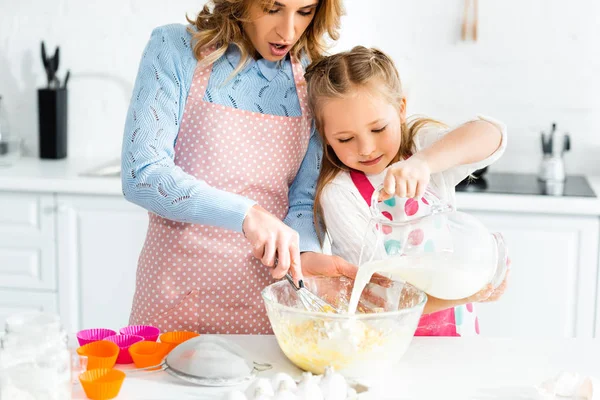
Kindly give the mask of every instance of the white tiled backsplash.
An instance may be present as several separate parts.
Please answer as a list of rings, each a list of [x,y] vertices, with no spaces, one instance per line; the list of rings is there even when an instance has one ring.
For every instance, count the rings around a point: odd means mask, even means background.
[[[334,49],[346,49],[358,44],[378,47],[391,54],[397,62],[407,91],[409,113],[422,113],[454,124],[479,113],[493,116],[509,126],[509,145],[505,156],[493,168],[498,171],[536,171],[541,154],[539,131],[548,128],[553,120],[572,135],[572,151],[566,155],[568,173],[600,174],[600,137],[597,120],[600,115],[600,45],[600,3],[596,0],[480,0],[479,42],[461,42],[460,35],[464,0],[346,0],[347,11],[340,40]],[[0,89],[9,111],[12,129],[26,139],[29,153],[35,155],[37,151],[36,88],[46,84],[40,57],[40,41],[44,39],[51,52],[57,44],[61,46],[60,77],[71,68],[69,108],[69,155],[110,159],[119,155],[124,120],[140,56],[153,27],[172,22],[185,22],[184,14],[198,12],[204,0],[179,0],[172,2],[161,0],[0,0]]]

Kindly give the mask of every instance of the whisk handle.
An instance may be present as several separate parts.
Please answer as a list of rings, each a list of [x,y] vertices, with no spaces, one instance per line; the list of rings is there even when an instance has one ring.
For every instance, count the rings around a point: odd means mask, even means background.
[[[303,280],[299,280],[298,285],[296,285],[292,277],[288,272],[285,276],[285,277],[290,283],[294,288],[296,291],[300,289],[305,287],[304,284]]]

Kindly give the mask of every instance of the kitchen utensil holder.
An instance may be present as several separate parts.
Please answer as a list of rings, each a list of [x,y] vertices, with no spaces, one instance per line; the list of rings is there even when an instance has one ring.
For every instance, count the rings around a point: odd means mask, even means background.
[[[55,89],[38,89],[38,106],[39,128],[39,150],[40,158],[45,159],[62,159],[67,157],[67,89],[63,87]]]

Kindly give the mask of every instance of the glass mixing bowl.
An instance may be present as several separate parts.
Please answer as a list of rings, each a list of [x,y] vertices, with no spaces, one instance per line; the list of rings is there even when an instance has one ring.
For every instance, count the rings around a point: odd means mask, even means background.
[[[374,283],[369,283],[362,294],[359,305],[359,314],[342,314],[310,312],[305,309],[292,286],[285,280],[271,284],[261,292],[270,322],[280,348],[290,361],[303,370],[322,375],[326,367],[331,366],[347,378],[364,378],[395,364],[400,360],[410,344],[415,332],[427,298],[426,294],[410,284],[398,281],[392,281],[384,287]],[[305,279],[305,284],[308,289],[341,310],[346,310],[352,291],[354,281],[343,277],[314,277]]]

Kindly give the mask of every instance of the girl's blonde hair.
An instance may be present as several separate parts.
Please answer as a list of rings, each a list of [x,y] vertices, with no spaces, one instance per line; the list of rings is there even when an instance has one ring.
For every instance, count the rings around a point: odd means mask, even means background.
[[[256,50],[242,28],[242,22],[249,22],[249,9],[253,2],[259,3],[265,10],[273,7],[275,0],[211,0],[203,8],[194,20],[186,17],[189,23],[195,26],[187,28],[192,36],[193,50],[195,57],[205,65],[211,64],[223,55],[231,43],[239,48],[241,54],[239,63],[232,74],[237,74],[244,66],[249,58],[256,56]],[[309,26],[291,50],[291,55],[297,59],[304,54],[310,62],[320,59],[323,55],[327,47],[325,33],[334,41],[339,38],[340,19],[344,12],[341,0],[319,0],[314,17]],[[203,59],[201,53],[203,49],[212,46],[216,46],[216,50],[211,54]]]
[[[340,171],[349,170],[339,159],[326,140],[323,128],[323,119],[320,111],[323,103],[329,99],[342,98],[352,93],[359,87],[368,87],[372,93],[377,93],[385,98],[385,100],[400,110],[404,96],[399,74],[391,58],[380,50],[358,46],[349,51],[340,53],[324,58],[313,64],[307,70],[305,76],[308,86],[308,102],[315,119],[316,127],[320,135],[323,146],[323,158],[317,185],[314,206],[314,222],[321,241],[326,228],[320,203],[322,192],[325,186],[333,180]],[[397,153],[391,163],[410,157],[413,151],[415,134],[424,126],[429,123],[441,124],[429,118],[413,118],[409,122],[403,121],[401,125],[401,143]]]

